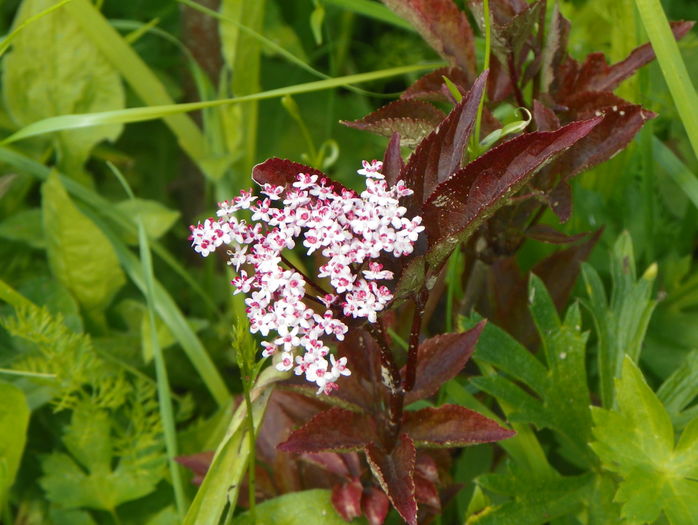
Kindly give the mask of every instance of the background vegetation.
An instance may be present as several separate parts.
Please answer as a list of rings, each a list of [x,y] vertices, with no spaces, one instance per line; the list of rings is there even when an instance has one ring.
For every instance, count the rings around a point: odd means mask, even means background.
[[[422,74],[442,64],[439,57],[406,22],[375,2],[333,0],[192,2],[167,0],[100,1],[6,0],[0,7],[2,97],[0,119],[0,521],[7,524],[176,523],[184,518],[196,493],[190,471],[167,459],[215,449],[226,433],[237,396],[253,372],[240,349],[255,346],[240,328],[246,322],[239,302],[233,299],[222,260],[201,259],[189,249],[187,226],[213,214],[215,204],[250,186],[251,167],[273,155],[312,165],[351,187],[361,159],[382,158],[387,139],[340,125],[341,120],[357,120],[396,97]],[[577,348],[580,370],[587,366],[589,381],[572,387],[575,368],[549,374],[550,384],[528,383],[535,373],[512,369],[512,355],[526,362],[531,353],[500,329],[486,331],[476,354],[472,382],[462,378],[448,383],[438,397],[516,422],[517,438],[508,446],[482,445],[454,452],[448,479],[465,487],[445,505],[443,523],[515,523],[525,513],[529,523],[604,523],[604,515],[642,522],[696,523],[698,459],[686,449],[698,433],[698,209],[698,160],[683,122],[698,121],[698,113],[681,114],[658,64],[652,62],[615,92],[657,113],[623,153],[573,180],[574,213],[562,227],[550,211],[541,220],[570,235],[604,228],[560,320],[541,282],[531,280],[531,308],[546,352],[527,365],[545,375],[556,366],[552,356]],[[615,63],[648,39],[635,1],[564,0],[559,8],[572,23],[569,48],[576,59],[599,50]],[[554,399],[574,387],[600,405],[596,354],[615,351],[630,354],[616,388],[618,403],[591,411],[582,403],[571,420]],[[525,271],[559,247],[529,239],[516,256]],[[698,79],[698,34],[695,28],[678,43],[690,78]],[[663,0],[668,19],[698,20],[698,6],[693,0]],[[635,476],[676,462],[684,461],[661,487]],[[69,118],[26,127],[51,116],[100,112],[99,127]],[[333,512],[324,490],[283,508],[307,505]],[[513,409],[525,394],[532,399],[529,412]],[[475,314],[456,318],[462,329],[474,325]],[[176,112],[174,104],[199,102],[189,113]],[[634,460],[618,461],[622,449],[632,450]],[[449,276],[454,298],[458,300],[457,278]],[[511,111],[501,117],[508,122],[519,118]],[[595,443],[575,442],[575,432]],[[639,432],[618,434],[618,426]],[[477,37],[481,57],[485,40]]]

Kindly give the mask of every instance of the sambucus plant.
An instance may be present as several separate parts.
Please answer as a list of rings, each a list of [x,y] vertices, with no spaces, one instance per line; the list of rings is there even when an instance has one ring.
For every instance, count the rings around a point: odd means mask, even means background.
[[[364,451],[371,473],[406,523],[417,524],[417,503],[436,500],[438,475],[426,476],[417,469],[417,447],[456,447],[510,438],[514,433],[474,411],[453,404],[405,411],[405,406],[435,394],[443,383],[459,374],[473,352],[484,322],[463,333],[448,333],[421,340],[422,326],[441,295],[444,264],[455,250],[462,250],[467,262],[463,274],[468,281],[476,261],[485,262],[493,284],[502,268],[497,262],[513,255],[526,237],[559,243],[577,240],[537,224],[547,206],[564,222],[571,214],[570,178],[622,151],[652,113],[613,94],[612,90],[654,57],[650,46],[639,47],[624,61],[608,67],[602,54],[592,54],[581,65],[565,52],[569,23],[555,10],[549,33],[545,35],[545,1],[505,0],[492,3],[491,23],[481,0],[467,2],[482,31],[491,31],[493,43],[490,68],[477,77],[473,34],[466,17],[451,0],[385,0],[387,5],[409,20],[450,66],[426,75],[406,90],[400,99],[349,125],[391,137],[382,162],[365,163],[359,173],[367,177],[366,189],[359,195],[314,168],[275,158],[254,167],[253,177],[266,197],[262,201],[248,192],[219,205],[218,217],[191,228],[194,249],[205,255],[224,245],[231,246],[228,263],[239,272],[233,283],[237,292],[251,293],[246,302],[252,332],[277,335],[264,343],[264,357],[275,356],[277,370],[293,371],[317,386],[318,400],[334,407],[317,412],[278,446],[282,451],[306,454]],[[333,491],[333,504],[347,520],[364,513],[372,523],[382,523],[387,512],[373,490],[363,490],[355,468],[340,469],[346,482]],[[485,292],[464,307],[475,306],[524,339],[526,321],[510,310],[523,310],[520,292],[490,303]],[[543,274],[557,303],[563,302],[594,239],[556,266],[556,278]],[[507,129],[494,116],[494,109],[507,100],[531,112],[537,131],[524,131],[529,122]],[[323,257],[315,280],[281,254],[296,246],[298,238],[309,254]],[[406,357],[393,351],[387,328],[401,329],[388,310],[396,310],[400,319],[411,316]],[[323,339],[329,335],[340,341],[336,358]],[[233,214],[249,208],[253,224],[248,224]],[[693,24],[674,24],[675,35],[680,38]],[[453,104],[448,114],[427,101]],[[405,164],[400,146],[415,148]],[[506,135],[523,130],[518,136],[492,147]],[[308,387],[295,384],[294,389],[304,392]],[[329,288],[317,279],[329,278]],[[481,141],[480,128],[489,136]]]

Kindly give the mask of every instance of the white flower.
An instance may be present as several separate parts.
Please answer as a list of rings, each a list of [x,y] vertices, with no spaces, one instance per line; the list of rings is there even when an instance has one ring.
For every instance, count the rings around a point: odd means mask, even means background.
[[[330,307],[339,305],[345,317],[363,318],[376,323],[378,314],[394,299],[389,288],[376,282],[393,279],[393,273],[385,269],[376,259],[388,253],[398,256],[410,253],[422,230],[421,217],[405,218],[406,208],[399,205],[399,199],[414,193],[400,180],[390,189],[383,177],[381,161],[364,162],[358,173],[366,177],[365,190],[359,195],[351,190],[341,188],[316,175],[300,173],[290,187],[265,184],[261,192],[266,197],[259,201],[249,189],[232,200],[219,203],[217,217],[190,227],[192,247],[205,257],[224,244],[228,245],[229,264],[239,273],[232,281],[236,293],[248,294],[245,303],[251,331],[272,339],[262,343],[264,357],[275,356],[276,368],[283,371],[292,370],[318,386],[318,393],[328,394],[338,387],[336,379],[351,374],[345,357],[335,360],[323,339],[343,340],[349,328]],[[293,248],[300,237],[308,256],[318,251],[327,261],[320,265],[316,278],[328,280],[332,293],[322,293],[312,297],[325,305],[327,311],[321,316],[306,304],[310,288],[303,274],[283,264],[282,251]],[[248,224],[232,215],[240,209],[250,209],[253,223]],[[247,275],[247,265],[251,265],[254,273]],[[322,285],[315,283],[313,293]]]

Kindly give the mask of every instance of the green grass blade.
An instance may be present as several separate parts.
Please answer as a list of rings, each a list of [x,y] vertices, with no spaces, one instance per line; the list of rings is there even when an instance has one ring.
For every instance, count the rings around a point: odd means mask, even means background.
[[[686,66],[682,59],[678,46],[670,27],[665,13],[659,0],[635,0],[644,26],[657,57],[662,72],[687,133],[695,155],[698,159],[698,96],[689,76]]]
[[[368,0],[325,0],[324,3],[342,8],[373,19],[393,25],[397,27],[411,31],[415,31],[414,27],[408,22],[395,14],[380,3]]]
[[[335,88],[429,69],[433,69],[444,65],[443,62],[430,63],[405,66],[311,82],[280,88],[240,97],[200,102],[143,107],[87,114],[64,115],[45,119],[28,125],[2,141],[0,145],[7,144],[26,138],[53,132],[108,124],[142,122],[161,118],[165,119],[188,112],[231,104],[268,99]]]
[[[674,181],[684,192],[695,206],[698,208],[698,179],[680,159],[676,156],[674,152],[656,137],[653,136],[652,147],[654,158],[667,172]]]
[[[151,328],[150,332],[151,344],[155,365],[160,417],[162,422],[168,459],[168,464],[178,513],[180,521],[185,514],[187,505],[185,499],[183,482],[179,465],[174,459],[179,455],[178,451],[175,421],[166,364],[158,338],[156,327],[156,317],[154,303],[154,279],[151,254],[148,239],[141,215],[139,212],[137,217],[139,249],[142,269],[145,282],[145,290],[144,294]],[[136,199],[125,178],[113,164],[109,163],[109,167],[122,185],[132,201]]]
[[[98,194],[64,175],[59,175],[62,183],[70,195],[93,209],[97,210],[115,226],[131,235],[137,234],[135,225],[124,213]],[[209,296],[173,256],[158,242],[152,243],[153,251],[181,277],[204,302],[207,308],[216,315],[220,315],[218,309]],[[49,168],[19,153],[6,148],[0,147],[0,161],[4,162],[22,172],[33,176],[42,181],[46,180],[50,172]]]
[[[218,446],[210,466],[185,517],[184,525],[217,525],[227,505],[235,506],[240,484],[245,472],[250,450],[244,423],[246,415],[246,405],[242,402],[235,411],[226,431],[226,435]],[[260,375],[251,393],[252,413],[255,428],[259,428],[271,394],[273,383],[289,376],[285,373],[280,372],[272,366],[265,369]]]
[[[29,25],[46,15],[74,0],[63,0],[28,18],[12,30],[0,43],[0,58],[8,50],[16,36]]]
[[[73,0],[66,8],[82,28],[85,33],[107,58],[141,99],[148,105],[155,106],[173,104],[173,101],[160,81],[154,73],[93,5],[88,0]],[[166,116],[165,121],[177,138],[183,150],[199,165],[206,155],[205,141],[201,132],[192,119],[185,115],[175,113]]]

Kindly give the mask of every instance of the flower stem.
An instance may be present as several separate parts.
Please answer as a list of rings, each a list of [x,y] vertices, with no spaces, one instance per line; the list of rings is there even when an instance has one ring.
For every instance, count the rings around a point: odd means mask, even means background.
[[[404,390],[409,391],[415,386],[417,359],[419,343],[419,338],[421,330],[421,323],[424,313],[424,308],[426,301],[424,294],[420,294],[415,300],[415,309],[409,339],[408,354],[406,366],[406,371],[404,385]]]
[[[256,440],[251,398],[250,399],[251,379],[247,373],[243,383],[244,398],[246,407],[246,416],[248,431],[249,446],[248,471],[248,496],[249,512],[252,523],[256,523],[255,505],[256,501],[256,488],[255,471],[256,463],[255,446]]]

